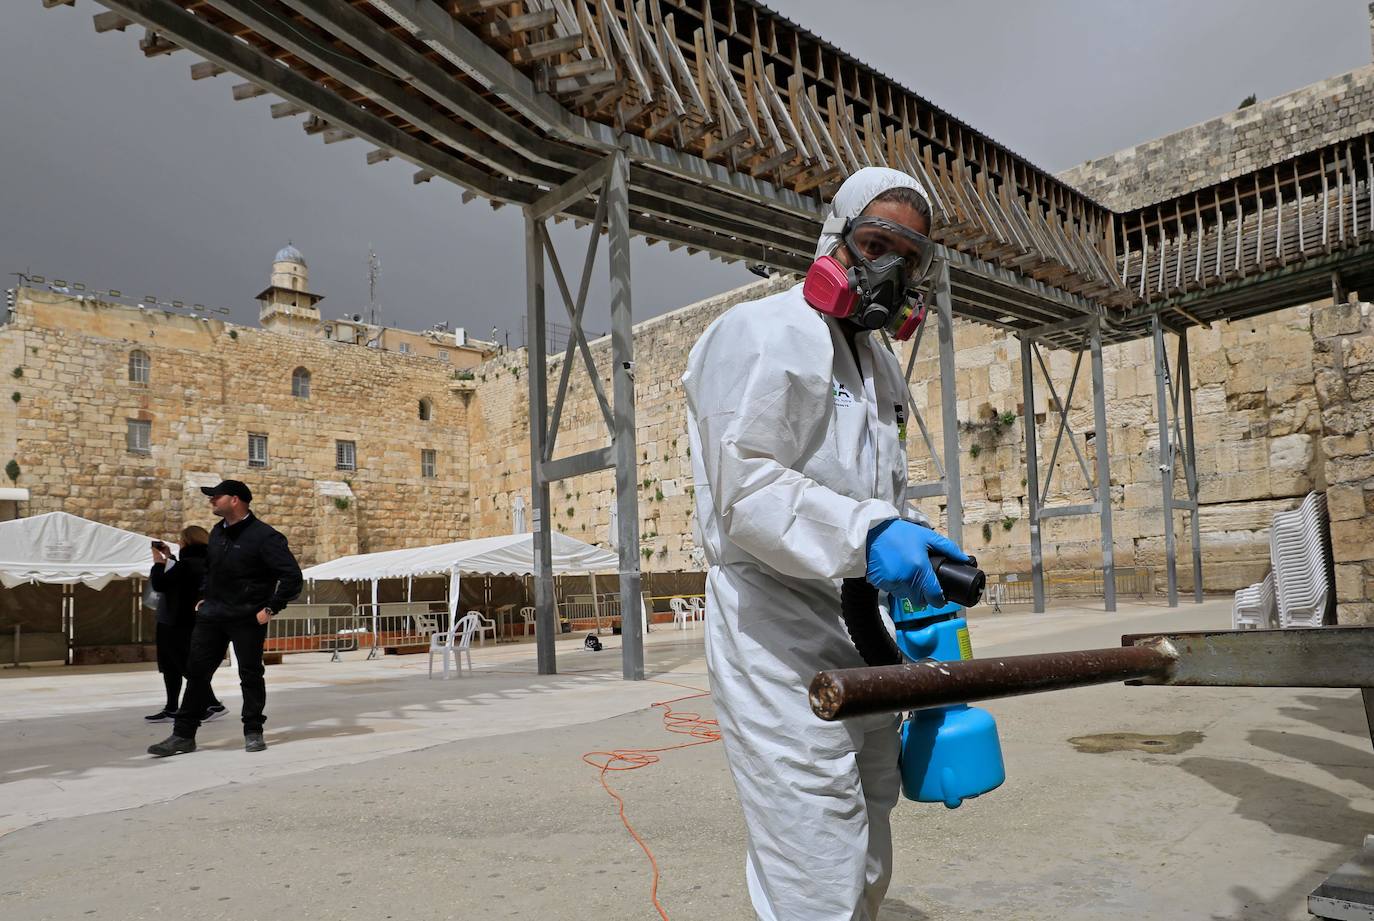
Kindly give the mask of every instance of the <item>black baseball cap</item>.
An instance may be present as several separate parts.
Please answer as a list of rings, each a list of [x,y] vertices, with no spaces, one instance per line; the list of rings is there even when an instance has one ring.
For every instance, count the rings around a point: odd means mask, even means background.
[[[201,491],[205,496],[214,497],[224,495],[237,497],[247,504],[252,502],[252,493],[248,486],[241,481],[231,479],[222,481],[214,487],[201,487]]]

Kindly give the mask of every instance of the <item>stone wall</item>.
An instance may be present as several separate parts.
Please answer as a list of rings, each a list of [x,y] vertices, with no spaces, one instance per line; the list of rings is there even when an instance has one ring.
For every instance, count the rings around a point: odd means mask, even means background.
[[[338,555],[510,532],[516,496],[528,501],[528,375],[524,350],[501,354],[461,381],[437,361],[23,291],[14,321],[0,329],[0,362],[21,402],[0,401],[0,463],[14,456],[33,495],[27,514],[62,509],[146,533],[171,534],[185,522],[209,522],[198,486],[232,475],[254,485],[262,517],[283,527],[308,563]],[[1360,307],[1298,308],[1189,334],[1195,398],[1205,588],[1225,592],[1258,580],[1267,568],[1269,518],[1329,483],[1345,616],[1370,616],[1355,598],[1374,577],[1368,520],[1355,498],[1374,511],[1374,472],[1367,457],[1374,335]],[[955,339],[966,545],[993,574],[1030,569],[1018,341],[983,326],[959,323]],[[691,468],[680,379],[688,351],[709,323],[732,304],[790,284],[789,280],[760,282],[636,326],[636,372],[642,565],[647,573],[696,569]],[[1150,569],[1161,585],[1164,562],[1152,345],[1142,340],[1104,350],[1117,565]],[[594,544],[611,545],[612,471],[555,484],[551,492],[555,528]],[[605,424],[580,359],[575,356],[556,454],[561,457],[607,444]],[[1051,572],[1079,572],[1100,566],[1096,516],[1047,520],[1043,531],[1045,564]],[[913,393],[938,445],[942,437],[936,340],[929,336],[913,373]],[[1065,444],[1046,500],[1051,506],[1091,501],[1086,481]],[[1057,414],[1047,388],[1038,380],[1036,405],[1042,465],[1052,452]],[[126,419],[143,417],[153,422],[153,452],[141,457],[126,450]],[[1086,357],[1069,422],[1079,434],[1092,429]],[[913,482],[932,478],[933,466],[913,424],[907,434]],[[260,471],[245,464],[249,431],[269,434],[270,467]],[[128,353],[137,346],[151,355],[152,373],[147,388],[128,383]],[[1066,397],[1074,355],[1056,350],[1044,355],[1061,397]],[[346,475],[334,469],[334,440],[356,440],[359,470]],[[1192,586],[1184,512],[1177,513],[1180,585]],[[297,365],[312,369],[311,399],[292,398],[289,375]],[[419,449],[438,451],[438,478],[420,477]],[[609,369],[609,340],[590,344],[600,369]],[[434,400],[434,420],[421,422],[416,412],[421,396]],[[562,372],[562,356],[550,360],[551,396]],[[930,499],[924,510],[945,525],[940,499]],[[1083,445],[1090,470],[1099,446]]]
[[[1320,423],[1313,381],[1311,311],[1305,308],[1190,333],[1197,431],[1205,587],[1224,592],[1259,580],[1268,566],[1268,528],[1273,512],[1295,506],[1305,492],[1323,485]],[[981,325],[958,323],[955,340],[966,545],[992,573],[1029,571],[1019,347],[1018,341]],[[685,407],[679,383],[689,349],[710,322],[733,303],[762,295],[785,282],[761,282],[638,325],[635,344],[642,548],[645,571],[694,570],[691,465],[685,433]],[[1141,341],[1104,350],[1117,565],[1152,569],[1162,585],[1164,558],[1152,344]],[[473,536],[509,532],[515,496],[529,500],[526,354],[517,350],[481,367],[473,407]],[[608,547],[614,479],[609,471],[555,484],[551,494],[556,529]],[[1049,520],[1044,528],[1044,556],[1048,570],[1079,571],[1101,566],[1096,515]],[[605,426],[580,360],[575,360],[569,397],[560,428],[558,456],[605,445]],[[912,375],[914,396],[939,446],[942,436],[937,355],[930,337]],[[1067,444],[1062,449],[1047,502],[1058,505],[1092,500]],[[1055,433],[1048,389],[1036,378],[1041,465],[1052,451]],[[1090,373],[1085,356],[1070,421],[1078,433],[1091,432]],[[908,434],[912,481],[934,478],[934,468],[913,424]],[[1065,399],[1074,356],[1056,350],[1045,355],[1059,393]],[[1181,585],[1192,587],[1184,513],[1177,513]],[[600,339],[591,345],[600,369],[609,368],[609,341]],[[924,511],[944,524],[941,500],[924,501]],[[550,361],[550,390],[556,392],[562,357]],[[992,417],[1010,412],[1012,424],[992,424]],[[1088,442],[1085,459],[1094,468],[1096,446]],[[1175,494],[1186,496],[1181,476]]]
[[[1321,414],[1324,472],[1331,526],[1339,623],[1347,624],[1374,624],[1374,446],[1370,443],[1374,425],[1374,322],[1371,318],[1371,303],[1331,305],[1314,312],[1312,325],[1315,342],[1316,385]]]
[[[199,487],[229,476],[248,482],[255,492],[254,511],[285,532],[304,564],[347,553],[460,539],[468,532],[468,393],[455,389],[454,371],[439,361],[126,307],[20,288],[16,311],[0,332],[0,366],[20,401],[7,397],[0,412],[0,465],[13,458],[21,468],[18,484],[32,491],[26,514],[62,510],[147,534],[172,535],[187,523],[213,523]],[[151,452],[131,454],[126,443],[128,418],[151,421]],[[148,385],[130,383],[128,361],[134,348],[144,351],[152,361]],[[268,435],[268,467],[247,466],[248,433]],[[335,441],[355,441],[357,470],[335,470]],[[309,399],[292,397],[292,372],[299,366],[311,371]],[[420,449],[436,450],[437,478],[421,477]],[[433,401],[433,419],[419,420],[420,399]]]
[[[1301,153],[1374,130],[1374,65],[1369,65],[1114,153],[1059,173],[1060,179],[1115,211],[1128,211],[1263,168]]]

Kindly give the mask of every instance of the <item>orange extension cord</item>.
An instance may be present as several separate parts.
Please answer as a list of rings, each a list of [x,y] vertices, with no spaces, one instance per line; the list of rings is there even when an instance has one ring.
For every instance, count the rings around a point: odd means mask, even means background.
[[[606,792],[617,802],[619,816],[626,829],[648,858],[652,869],[651,900],[663,921],[669,921],[668,915],[658,899],[658,886],[661,874],[653,852],[627,818],[624,799],[607,783],[607,774],[613,771],[632,771],[658,763],[662,753],[719,741],[721,737],[717,721],[703,718],[697,713],[675,711],[672,705],[688,700],[709,696],[709,692],[695,687],[649,678],[655,683],[691,690],[697,693],[651,704],[656,708],[662,708],[664,727],[668,732],[691,736],[695,740],[663,747],[639,749],[621,749],[585,753],[581,759],[591,766],[599,769],[599,779]]]

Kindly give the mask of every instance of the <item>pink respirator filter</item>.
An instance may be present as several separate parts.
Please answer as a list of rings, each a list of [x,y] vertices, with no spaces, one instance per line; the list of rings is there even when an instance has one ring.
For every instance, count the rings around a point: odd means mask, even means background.
[[[848,271],[832,256],[827,255],[816,260],[808,270],[803,286],[803,296],[807,303],[819,312],[839,318],[845,318],[851,314],[858,299],[857,292],[851,287]]]

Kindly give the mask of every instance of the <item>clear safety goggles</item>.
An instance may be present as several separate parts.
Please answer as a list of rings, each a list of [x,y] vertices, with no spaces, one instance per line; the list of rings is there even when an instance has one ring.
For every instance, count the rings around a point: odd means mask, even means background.
[[[856,255],[871,263],[879,262],[883,257],[895,254],[903,260],[903,275],[909,288],[918,287],[925,280],[935,253],[935,244],[927,237],[903,225],[879,217],[862,216],[848,220],[843,233],[844,241]]]

